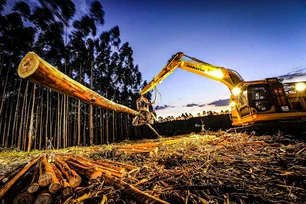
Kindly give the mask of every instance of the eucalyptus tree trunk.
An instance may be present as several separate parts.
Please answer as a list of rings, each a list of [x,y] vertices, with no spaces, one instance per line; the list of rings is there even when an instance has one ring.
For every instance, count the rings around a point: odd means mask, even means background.
[[[47,94],[46,109],[46,116],[45,131],[45,149],[47,149],[48,132],[48,125],[49,109],[49,91],[47,88]]]
[[[17,80],[20,82],[18,90],[17,99],[15,111],[13,125],[12,129],[12,133],[11,133],[13,138],[14,138],[13,140],[14,144],[17,144],[17,128],[16,128],[18,125],[18,121],[17,119],[19,110],[19,106],[20,94],[23,80],[19,80],[21,79]]]
[[[105,128],[105,136],[106,136],[105,140],[106,144],[109,144],[109,111],[107,108],[105,111],[105,121],[106,119]],[[106,98],[108,98],[108,88],[106,91]]]
[[[1,115],[4,103],[4,102],[6,91],[7,86],[8,82],[8,78],[10,70],[11,65],[10,67],[11,61],[11,57],[10,57],[8,69],[6,76],[6,77],[4,85],[3,92],[1,98],[0,111],[0,115]]]
[[[94,133],[93,116],[93,105],[90,105],[89,107],[90,111],[89,118],[89,131],[90,145],[93,145],[94,141]],[[93,72],[94,62],[92,59],[91,63],[90,80],[90,88],[92,91],[93,87]]]
[[[44,123],[43,118],[44,120],[43,113],[43,108],[44,110],[43,105],[44,94],[44,90],[41,86],[41,94],[40,109],[40,124],[39,139],[39,149],[40,151],[42,146],[42,142],[43,126]]]
[[[27,98],[26,93],[27,95],[28,89],[29,81],[27,81],[25,91],[23,97],[26,100],[23,103],[22,108],[20,120],[19,127],[18,138],[17,149],[21,149],[22,141],[22,131],[24,124],[24,112],[26,105]]]
[[[33,131],[34,123],[34,114],[35,98],[35,94],[36,84],[34,84],[33,89],[33,94],[32,103],[31,112],[30,121],[30,125],[28,133],[28,143],[27,152],[30,152],[32,144],[32,138],[34,130]]]
[[[3,143],[4,147],[8,147],[6,146],[6,142],[8,139],[8,134],[6,134],[7,126],[7,121],[8,123],[7,117],[8,111],[5,111],[4,122],[5,120],[4,125],[4,130],[3,132],[2,145]],[[9,102],[7,105],[8,108],[9,104],[8,106]]]
[[[104,121],[103,120],[103,110],[104,109],[100,108],[100,141],[102,145],[104,142],[103,125]]]
[[[57,149],[61,147],[61,106],[60,99],[60,95],[58,92],[58,105],[57,103],[58,107],[57,105],[58,110],[57,119],[57,143],[56,147]]]
[[[115,131],[116,127],[115,122],[115,111],[112,111],[112,134],[113,142],[117,141],[116,140],[116,136]]]
[[[86,114],[86,104],[84,104],[84,110],[83,125],[83,145],[87,145],[86,130],[86,117],[87,119]]]
[[[26,150],[27,148],[27,141],[28,131],[27,133],[28,127],[29,118],[30,106],[31,106],[30,102],[32,98],[33,93],[31,92],[29,99],[27,102],[26,106],[27,108],[25,115],[25,126],[23,132],[23,150]]]
[[[78,101],[78,146],[80,146],[81,140],[81,106],[80,102],[81,103],[79,99]],[[79,83],[81,83],[82,79],[81,65],[80,63],[79,72],[79,76],[80,74],[79,79]]]
[[[36,111],[35,125],[34,140],[34,147],[33,147],[35,151],[37,148],[37,140],[38,126],[40,118],[38,113],[40,112],[40,108],[39,110],[40,106],[38,105],[38,101],[37,100]]]
[[[62,125],[63,129],[62,127],[63,131],[63,148],[67,147],[66,146],[67,141],[66,128],[66,97],[68,96],[64,95],[63,96],[63,120]]]
[[[10,110],[10,115],[8,121],[7,135],[5,143],[6,148],[7,147],[9,147],[8,142],[9,144],[9,138],[11,138],[11,148],[13,144],[13,139],[12,135],[9,134],[11,125],[12,123],[11,118],[12,120],[13,106],[14,103],[10,104],[12,103],[8,103],[8,107],[11,106]],[[6,112],[8,112],[9,110],[9,108],[8,108]]]

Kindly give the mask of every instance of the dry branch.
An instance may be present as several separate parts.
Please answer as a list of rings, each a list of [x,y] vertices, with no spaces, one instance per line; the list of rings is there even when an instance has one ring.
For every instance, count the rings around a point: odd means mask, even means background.
[[[138,201],[142,203],[152,203],[169,204],[169,203],[151,195],[142,191],[131,185],[119,179],[108,174],[103,174],[106,180],[106,182],[117,187],[125,192],[126,192],[127,195]]]

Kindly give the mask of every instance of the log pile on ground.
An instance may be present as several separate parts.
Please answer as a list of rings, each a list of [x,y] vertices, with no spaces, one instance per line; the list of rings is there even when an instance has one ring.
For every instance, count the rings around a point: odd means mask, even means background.
[[[150,140],[96,147],[86,150],[86,155],[81,155],[80,152],[72,151],[61,153],[44,153],[34,158],[26,165],[21,165],[1,178],[0,197],[6,203],[10,203],[13,197],[15,203],[49,203],[53,202],[64,203],[306,203],[306,146],[303,140],[282,135],[268,136],[255,136],[248,134],[229,134],[222,132],[215,133],[209,132],[205,134],[198,134],[155,140]]]

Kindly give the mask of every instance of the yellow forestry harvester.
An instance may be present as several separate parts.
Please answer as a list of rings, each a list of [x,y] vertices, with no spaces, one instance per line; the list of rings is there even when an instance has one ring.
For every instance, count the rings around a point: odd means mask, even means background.
[[[231,93],[230,101],[232,124],[233,126],[248,127],[281,127],[288,126],[293,127],[294,124],[298,128],[306,125],[306,82],[282,83],[283,80],[279,78],[267,78],[262,80],[250,81],[244,81],[242,77],[234,70],[212,65],[192,57],[190,57],[181,52],[178,52],[169,60],[167,64],[140,93],[142,95],[146,93],[160,83],[178,67],[191,72],[220,82],[226,85],[229,89]]]

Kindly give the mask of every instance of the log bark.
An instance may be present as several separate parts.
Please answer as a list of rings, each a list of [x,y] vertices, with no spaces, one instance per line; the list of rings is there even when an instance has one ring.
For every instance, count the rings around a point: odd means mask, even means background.
[[[80,176],[72,169],[67,165],[67,163],[59,158],[57,158],[56,157],[55,162],[56,165],[65,176],[67,179],[69,183],[72,188],[78,187],[81,183],[82,180]]]
[[[95,179],[99,177],[101,177],[102,173],[101,171],[97,170],[96,170],[92,167],[90,167],[90,166],[86,164],[82,165],[73,161],[69,160],[67,162],[69,166],[70,166],[74,169],[80,174],[84,175],[85,176],[89,179],[91,179],[89,180]]]
[[[13,201],[13,204],[19,204],[32,203],[34,202],[34,198],[30,193],[26,192],[23,193],[18,195],[17,195]]]
[[[71,157],[67,156],[69,157],[66,157],[67,163],[73,167],[75,169],[85,176],[90,179],[95,179],[101,176],[102,174],[102,172],[111,174],[112,175],[118,177],[123,177],[124,171],[125,173],[124,169],[120,169],[118,172],[116,169],[109,168],[104,166],[98,165],[90,160],[83,157],[77,157],[80,159],[78,159]]]
[[[73,192],[73,190],[69,183],[63,178],[62,174],[58,168],[56,167],[54,163],[51,163],[51,165],[62,187],[61,194],[64,199],[71,195]]]
[[[40,164],[40,173],[38,181],[39,186],[45,187],[46,186],[47,186],[53,182],[55,175],[53,170],[51,166],[47,160],[46,155],[43,155]]]
[[[125,106],[115,103],[107,99],[72,79],[66,75],[62,73],[57,69],[45,61],[33,52],[28,52],[24,58],[21,61],[18,68],[18,73],[21,78],[25,78],[37,84],[72,97],[79,99],[85,102],[96,106],[105,108],[116,111],[123,112],[133,115],[138,115],[138,112]]]
[[[36,199],[34,204],[51,204],[52,200],[52,197],[49,193],[43,192],[39,194]]]
[[[34,172],[34,174],[30,185],[27,190],[27,192],[32,194],[33,193],[37,192],[37,191],[39,188],[38,180],[39,176],[40,165],[40,161],[38,162],[37,162]]]
[[[0,199],[2,199],[2,198],[11,187],[15,184],[17,180],[23,176],[32,166],[34,166],[39,159],[39,157],[38,157],[36,158],[35,158],[27,165],[13,178],[3,186],[0,190]]]

